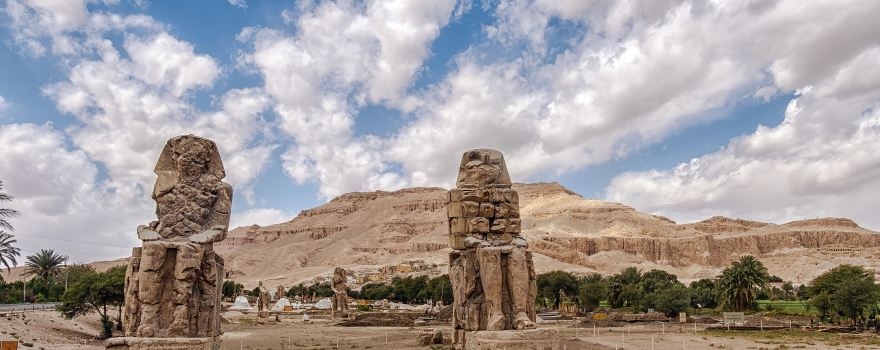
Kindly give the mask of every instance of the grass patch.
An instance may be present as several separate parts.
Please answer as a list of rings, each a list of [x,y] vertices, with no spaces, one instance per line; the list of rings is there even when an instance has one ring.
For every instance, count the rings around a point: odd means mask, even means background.
[[[818,315],[819,313],[815,308],[807,309],[803,302],[799,301],[782,301],[758,300],[757,303],[759,307],[759,311],[771,310],[777,313],[793,315]]]

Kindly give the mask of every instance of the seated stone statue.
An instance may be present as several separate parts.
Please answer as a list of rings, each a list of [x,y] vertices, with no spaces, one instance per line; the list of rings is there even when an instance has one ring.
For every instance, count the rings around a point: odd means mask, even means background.
[[[339,317],[344,318],[348,317],[349,311],[348,298],[347,291],[348,293],[347,280],[345,270],[340,267],[336,267],[331,282],[331,288],[334,293],[332,303],[333,317]]]
[[[215,142],[196,136],[186,135],[172,138],[166,144],[155,167],[157,178],[152,195],[155,201],[158,220],[138,227],[137,232],[143,246],[134,248],[126,276],[125,305],[125,336],[146,337],[212,337],[220,335],[220,299],[222,295],[223,259],[214,252],[213,243],[225,239],[229,222],[232,199],[232,187],[221,180],[226,176]]]
[[[536,294],[535,276],[531,254],[528,250],[528,244],[520,235],[520,226],[518,194],[513,189],[502,154],[498,150],[478,149],[466,152],[462,157],[456,188],[449,191],[448,214],[451,246],[449,275],[452,284],[454,301],[453,312],[454,342],[461,343],[464,331],[520,329],[535,328],[535,317],[534,302]]]

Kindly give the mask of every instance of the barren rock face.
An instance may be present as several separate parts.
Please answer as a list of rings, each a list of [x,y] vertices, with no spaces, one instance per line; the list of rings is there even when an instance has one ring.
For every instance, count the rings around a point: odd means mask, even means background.
[[[536,295],[535,276],[531,253],[527,250],[528,244],[520,235],[519,195],[512,189],[504,160],[500,152],[493,150],[479,149],[466,152],[463,156],[458,177],[458,187],[449,191],[449,202],[447,208],[450,245],[454,250],[450,253],[449,273],[454,299],[452,323],[455,332],[454,341],[463,346],[464,331],[519,329],[535,328],[534,300]]]
[[[841,263],[861,264],[880,270],[880,233],[859,227],[849,219],[828,218],[777,224],[717,217],[694,223],[680,224],[662,216],[647,214],[622,204],[584,198],[556,183],[514,184],[509,188],[518,194],[521,236],[528,240],[536,271],[540,273],[560,269],[580,273],[616,274],[625,266],[636,266],[642,269],[660,268],[675,274],[684,281],[713,276],[744,254],[754,255],[763,261],[772,274],[802,284]],[[265,227],[249,226],[236,229],[216,248],[224,257],[233,279],[253,289],[258,280],[267,279],[289,286],[319,275],[330,276],[336,266],[343,266],[348,270],[375,269],[413,258],[441,266],[421,273],[446,274],[450,248],[447,206],[449,191],[438,188],[408,188],[392,192],[378,191],[343,194],[323,205],[304,211],[290,221]],[[793,260],[804,266],[813,266],[808,269],[790,269]],[[840,253],[839,244],[852,251]]]
[[[186,135],[169,139],[154,170],[158,176],[153,193],[157,205],[156,212],[159,219],[138,228],[138,235],[143,241],[143,246],[134,248],[126,274],[125,301],[125,335],[138,337],[212,337],[220,334],[220,302],[224,265],[223,259],[213,251],[213,243],[226,237],[232,194],[231,186],[223,182],[224,172],[216,146],[212,141],[191,135]]]

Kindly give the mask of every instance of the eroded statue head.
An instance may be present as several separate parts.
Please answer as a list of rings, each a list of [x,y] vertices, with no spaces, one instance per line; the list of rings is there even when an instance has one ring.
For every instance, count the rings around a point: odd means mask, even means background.
[[[492,185],[510,185],[511,181],[501,152],[493,149],[474,149],[464,153],[461,161],[456,185],[459,187],[476,187]]]

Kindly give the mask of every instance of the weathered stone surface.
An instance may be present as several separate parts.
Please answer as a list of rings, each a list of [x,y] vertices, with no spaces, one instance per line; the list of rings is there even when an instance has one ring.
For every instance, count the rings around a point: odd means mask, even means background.
[[[444,339],[442,331],[433,329],[426,329],[421,331],[417,337],[417,343],[422,346],[425,346],[437,344],[444,344]]]
[[[133,338],[113,342],[114,349],[203,349],[199,342],[161,340],[167,338],[210,338],[220,335],[220,301],[224,269],[223,259],[213,251],[213,243],[225,239],[231,209],[232,187],[221,180],[225,175],[217,147],[212,141],[191,135],[171,138],[165,146],[154,169],[158,176],[152,195],[155,201],[158,220],[138,227],[138,235],[143,241],[143,245],[133,249],[126,275],[124,318],[123,322],[126,337],[155,338],[151,340],[137,340]]]
[[[534,300],[536,293],[534,266],[526,241],[519,236],[520,226],[517,194],[510,186],[510,179],[501,153],[495,150],[479,149],[466,152],[462,158],[456,189],[449,191],[450,204],[447,211],[449,223],[450,245],[454,250],[450,255],[449,275],[452,284],[454,301],[452,322],[454,330],[453,338],[458,347],[464,346],[464,331],[526,329],[535,328]]]
[[[106,349],[119,350],[214,350],[219,349],[219,345],[211,338],[147,338],[125,337],[109,338],[105,343]]]
[[[458,187],[479,187],[487,185],[512,185],[510,177],[501,152],[491,149],[476,149],[463,153],[456,185]]]
[[[347,293],[348,291],[346,274],[345,270],[339,267],[335,267],[334,274],[331,283],[331,288],[334,294],[332,301],[333,318],[337,317],[344,318],[348,317],[349,312],[348,297]]]

